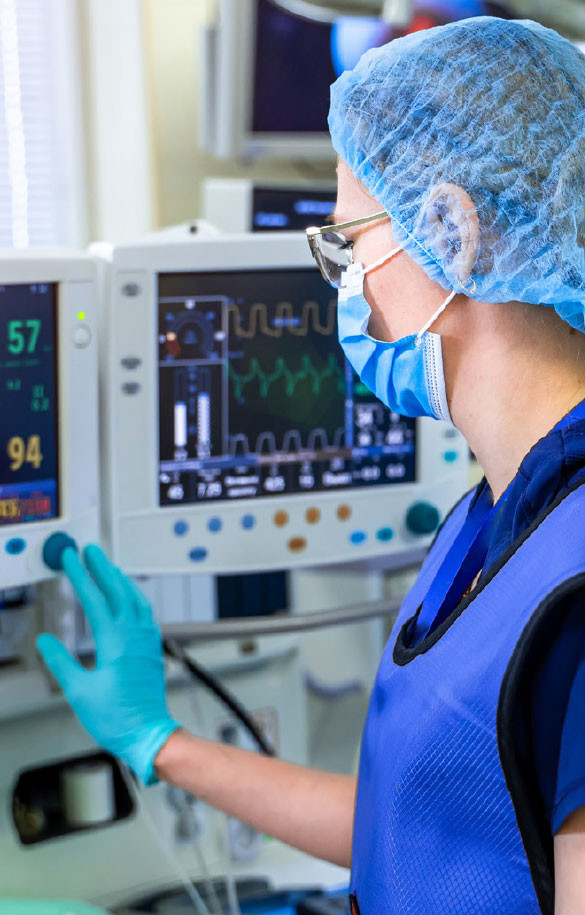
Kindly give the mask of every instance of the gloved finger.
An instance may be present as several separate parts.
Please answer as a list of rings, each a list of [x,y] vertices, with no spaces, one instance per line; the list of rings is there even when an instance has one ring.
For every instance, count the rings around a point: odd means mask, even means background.
[[[124,596],[121,605],[119,613],[119,618],[134,624],[139,621],[139,612],[134,591],[130,578],[123,573],[119,568],[115,568],[114,573],[120,589]]]
[[[152,608],[149,600],[144,594],[136,582],[130,578],[126,577],[127,584],[132,594],[134,607],[135,607],[136,616],[140,624],[145,626],[154,624],[154,620]]]
[[[45,633],[38,636],[36,642],[37,648],[50,672],[59,683],[66,694],[74,679],[85,673],[84,669],[75,661],[61,641],[51,634]]]
[[[76,594],[89,621],[95,639],[97,644],[100,636],[111,621],[111,616],[104,597],[99,588],[89,575],[78,554],[75,550],[68,548],[63,552],[62,559],[63,569],[73,587]]]
[[[126,591],[121,580],[121,573],[107,558],[101,549],[96,544],[90,544],[83,550],[83,558],[90,573],[98,587],[106,599],[112,618],[117,619],[126,616],[128,612]]]

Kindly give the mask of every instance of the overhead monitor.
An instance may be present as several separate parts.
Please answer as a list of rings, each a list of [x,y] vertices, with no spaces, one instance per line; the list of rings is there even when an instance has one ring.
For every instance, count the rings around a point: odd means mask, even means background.
[[[336,296],[312,264],[304,236],[291,233],[208,238],[192,241],[116,247],[112,253],[103,372],[106,389],[107,495],[109,541],[115,558],[128,573],[193,572],[225,573],[268,570],[402,554],[425,545],[448,509],[467,486],[467,449],[463,439],[452,427],[430,420],[411,420],[389,412],[359,381],[344,358],[337,339]]]
[[[204,219],[222,231],[230,233],[280,231],[302,231],[310,225],[322,225],[335,208],[337,190],[335,184],[278,185],[254,182],[248,179],[208,179],[204,185]]]
[[[344,70],[353,68],[363,53],[410,31],[416,31],[471,16],[501,13],[501,7],[487,0],[417,0],[413,5],[413,19],[407,29],[393,27],[380,19],[369,17],[343,17],[333,24],[311,20],[309,16],[287,11],[270,0],[218,0],[217,20],[203,31],[198,57],[201,63],[200,140],[202,147],[219,157],[248,156],[332,158],[333,154],[327,126],[330,86]]]
[[[41,557],[45,538],[57,531],[64,531],[82,542],[98,537],[98,431],[96,321],[97,298],[96,267],[90,258],[79,254],[0,251],[0,386],[2,409],[0,413],[0,589],[30,583],[51,576]]]

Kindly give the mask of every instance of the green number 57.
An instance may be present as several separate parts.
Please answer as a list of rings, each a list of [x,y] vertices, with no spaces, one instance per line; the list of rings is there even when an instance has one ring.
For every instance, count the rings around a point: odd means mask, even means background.
[[[16,355],[20,354],[25,351],[32,354],[35,350],[42,322],[38,319],[30,319],[25,321],[12,320],[8,322],[8,348],[9,352]]]

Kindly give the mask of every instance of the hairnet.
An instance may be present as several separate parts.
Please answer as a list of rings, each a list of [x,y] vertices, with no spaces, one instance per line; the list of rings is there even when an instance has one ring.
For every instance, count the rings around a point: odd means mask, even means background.
[[[584,332],[585,276],[585,55],[555,32],[533,22],[477,17],[405,36],[366,53],[354,69],[343,74],[332,86],[329,123],[334,149],[391,217],[395,239],[431,278],[447,289],[463,287],[478,300],[489,302],[519,301],[554,306],[560,317]],[[462,240],[449,191],[455,185],[464,189],[476,207],[480,242],[470,271],[461,276]]]

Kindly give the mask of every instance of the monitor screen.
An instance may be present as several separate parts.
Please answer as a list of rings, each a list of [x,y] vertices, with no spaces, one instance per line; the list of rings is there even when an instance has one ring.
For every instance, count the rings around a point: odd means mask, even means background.
[[[279,9],[268,0],[258,0],[257,6],[254,84],[251,128],[253,132],[324,132],[327,128],[327,116],[329,105],[329,88],[335,77],[331,53],[331,26],[312,22]],[[307,65],[299,65],[299,48]]]
[[[57,283],[0,285],[0,385],[2,408],[0,412],[0,525],[31,522],[57,517],[59,512],[58,405],[57,344]]]
[[[315,190],[304,188],[275,188],[255,186],[253,190],[253,199],[252,203],[253,217],[252,231],[256,232],[282,230],[291,231],[302,231],[313,225],[323,225],[327,217],[334,211],[336,200],[336,190]]]
[[[389,412],[360,382],[345,359],[337,337],[336,298],[315,269],[292,269],[197,273],[165,273],[158,276],[159,429],[160,433],[159,491],[160,505],[209,502],[412,482],[415,478],[415,422]]]
[[[344,70],[353,69],[362,55],[371,48],[378,47],[400,36],[469,17],[488,15],[510,17],[511,13],[493,0],[414,0],[412,21],[407,28],[393,27],[379,18],[363,17],[341,17],[333,24],[313,21],[280,8],[271,0],[256,0],[255,49],[253,79],[253,101],[250,128],[253,133],[326,133],[331,85]],[[302,56],[303,65],[299,65],[299,51]]]

